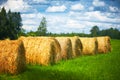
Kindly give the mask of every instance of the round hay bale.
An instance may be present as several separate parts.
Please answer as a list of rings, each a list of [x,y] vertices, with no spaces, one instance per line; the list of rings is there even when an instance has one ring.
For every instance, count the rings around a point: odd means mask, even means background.
[[[0,41],[0,72],[2,73],[6,73],[17,74],[25,70],[26,66],[24,65],[26,65],[25,52],[24,47],[22,41],[18,40],[2,40],[4,41]]]
[[[61,49],[59,44],[56,39],[55,39],[51,37],[25,37],[27,38],[23,38],[23,42],[25,47],[26,53],[26,59],[27,63],[33,64],[48,65],[58,62],[60,59],[60,53]]]
[[[72,47],[71,40],[69,38],[63,37],[57,37],[54,39],[58,40],[59,43],[61,47],[61,58],[65,60],[72,58]]]
[[[111,46],[110,37],[109,36],[106,36],[102,37],[97,37],[98,45],[98,53],[106,53],[110,51],[111,51]]]
[[[92,55],[97,53],[98,43],[97,44],[97,39],[95,38],[91,38],[83,37],[78,38],[81,40],[83,47],[82,54],[85,55],[91,55],[92,53]]]
[[[82,45],[80,40],[79,37],[75,36],[73,37],[67,37],[71,40],[72,44],[72,49],[73,53],[72,51],[73,55],[72,53],[73,58],[81,55],[82,51]]]

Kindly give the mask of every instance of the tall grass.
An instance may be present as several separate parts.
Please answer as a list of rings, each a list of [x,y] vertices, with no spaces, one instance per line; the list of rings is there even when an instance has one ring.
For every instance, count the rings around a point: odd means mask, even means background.
[[[46,66],[32,65],[27,65],[28,68],[27,69],[25,72],[18,75],[13,76],[8,74],[1,74],[0,76],[0,80],[120,80],[120,48],[120,40],[112,40],[112,52],[109,52],[109,54],[99,54],[92,56],[81,56],[77,58],[65,61],[61,61],[57,64],[50,66],[44,67]]]

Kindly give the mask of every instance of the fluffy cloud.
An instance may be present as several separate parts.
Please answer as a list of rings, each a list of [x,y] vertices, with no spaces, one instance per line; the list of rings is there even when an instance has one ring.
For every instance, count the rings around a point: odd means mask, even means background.
[[[71,19],[68,19],[66,23],[66,25],[68,28],[72,28],[81,29],[85,28],[85,25],[81,24],[80,21],[75,20]]]
[[[105,3],[103,1],[95,0],[93,2],[94,7],[95,6],[105,6]]]
[[[86,14],[89,19],[89,21],[91,21],[103,23],[109,23],[118,24],[120,21],[120,19],[118,18],[112,18],[105,16],[108,14],[106,13],[102,13],[99,11],[96,11],[92,12],[87,12],[86,11],[85,16]]]
[[[119,29],[120,29],[120,25],[119,27],[120,23],[120,18],[116,16],[117,17],[112,18],[114,17],[109,17],[113,14],[111,13],[102,13],[99,11],[94,11],[81,13],[72,11],[70,12],[69,13],[69,17],[73,19],[71,20],[75,20],[68,23],[71,23],[69,25],[72,27],[77,26],[78,27],[82,27],[83,31],[85,28],[85,31],[88,27],[89,28],[88,31],[89,33],[89,29],[90,30],[92,26],[96,25],[100,27],[100,29],[106,29],[111,27],[115,27]]]
[[[28,31],[33,30],[33,31],[37,30],[38,27],[43,16],[45,16],[47,20],[47,26],[48,32],[59,33],[66,32],[64,33],[71,32],[82,32],[89,33],[89,32],[92,27],[92,26],[96,25],[99,26],[100,29],[106,29],[112,27],[117,26],[117,28],[120,28],[120,26],[115,24],[118,24],[120,21],[120,19],[118,18],[112,18],[106,17],[112,14],[108,13],[102,13],[98,11],[85,12],[84,14],[82,13],[72,11],[70,12],[68,13],[70,14],[61,15],[57,15],[45,14],[47,15],[39,13],[27,14],[22,14],[22,17],[24,17],[23,22],[24,26],[23,24],[23,28],[27,30]]]
[[[84,8],[85,7],[81,4],[76,4],[71,6],[71,10],[83,10]]]
[[[89,26],[90,26],[90,24],[86,24],[85,21],[80,21],[76,19],[72,19],[72,18],[65,15],[61,15],[63,16],[59,15],[55,16],[51,15],[47,15],[47,19],[48,23],[49,26],[47,28],[49,32],[58,33],[66,32],[64,33],[71,32],[82,32],[84,29],[85,32],[89,32],[88,29],[89,31],[91,27],[87,28],[86,29],[86,25]],[[91,24],[93,27],[92,23]]]
[[[25,19],[40,19],[44,16],[46,15],[39,13],[41,12],[37,12],[35,13],[23,14],[21,14],[22,18]]]
[[[5,6],[4,7],[8,10],[11,9],[13,11],[20,12],[24,12],[28,10],[29,10],[30,6],[25,2],[22,0],[8,0],[8,1],[0,6],[1,7]]]
[[[21,14],[23,26],[23,28],[27,30],[28,31],[33,30],[33,31],[37,30],[38,27],[43,16],[45,16],[45,15],[38,12],[37,13],[33,13],[25,14]]]
[[[116,7],[110,6],[109,5],[109,10],[112,12],[116,12],[120,10]]]
[[[71,32],[82,32],[83,29],[85,29],[85,25],[80,22],[76,20],[72,19],[66,15],[46,15],[39,13],[35,13],[31,14],[22,14],[22,17],[24,17],[23,20],[23,25],[24,23],[23,28],[26,29],[28,31],[33,30],[33,31],[37,30],[38,27],[42,18],[42,16],[45,16],[47,20],[47,26],[48,32],[59,33],[66,32],[64,33]]]
[[[113,18],[108,17],[113,14],[111,13],[102,13],[99,11],[83,12],[85,13],[83,14],[84,13],[75,12],[71,11],[69,14],[69,16],[74,18],[75,19],[82,21],[86,21],[97,22],[104,23],[102,22],[107,23],[111,23],[118,24],[120,22],[120,18],[117,17]]]
[[[65,25],[67,20],[67,16],[57,15],[46,15],[47,19],[47,23],[48,27],[47,28],[49,32],[57,33],[64,32],[67,30],[66,26]]]
[[[67,9],[65,5],[61,5],[63,6],[51,6],[46,9],[46,12],[63,12]]]

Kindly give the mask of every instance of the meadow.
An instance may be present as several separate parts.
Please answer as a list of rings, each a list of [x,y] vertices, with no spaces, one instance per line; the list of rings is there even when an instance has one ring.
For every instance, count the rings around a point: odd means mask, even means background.
[[[4,74],[0,74],[0,80],[120,80],[120,40],[111,40],[112,50],[112,52],[110,52],[107,54],[98,54],[91,56],[80,56],[76,58],[65,61],[65,60],[53,65],[46,66],[34,65],[27,65],[27,70],[24,72],[20,74],[16,75]]]

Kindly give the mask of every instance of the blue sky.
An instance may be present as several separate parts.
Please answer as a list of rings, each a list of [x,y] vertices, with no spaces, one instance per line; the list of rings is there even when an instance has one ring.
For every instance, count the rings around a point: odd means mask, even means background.
[[[11,11],[17,11],[21,12],[22,21],[23,25],[22,27],[28,31],[32,30],[35,31],[36,31],[39,25],[42,18],[42,17],[46,17],[47,23],[47,28],[48,32],[59,33],[78,32],[91,33],[89,32],[92,27],[96,25],[101,29],[99,30],[106,29],[107,29],[111,27],[116,28],[120,30],[120,0],[0,0],[0,7],[4,7],[3,6],[8,10],[11,9]]]

